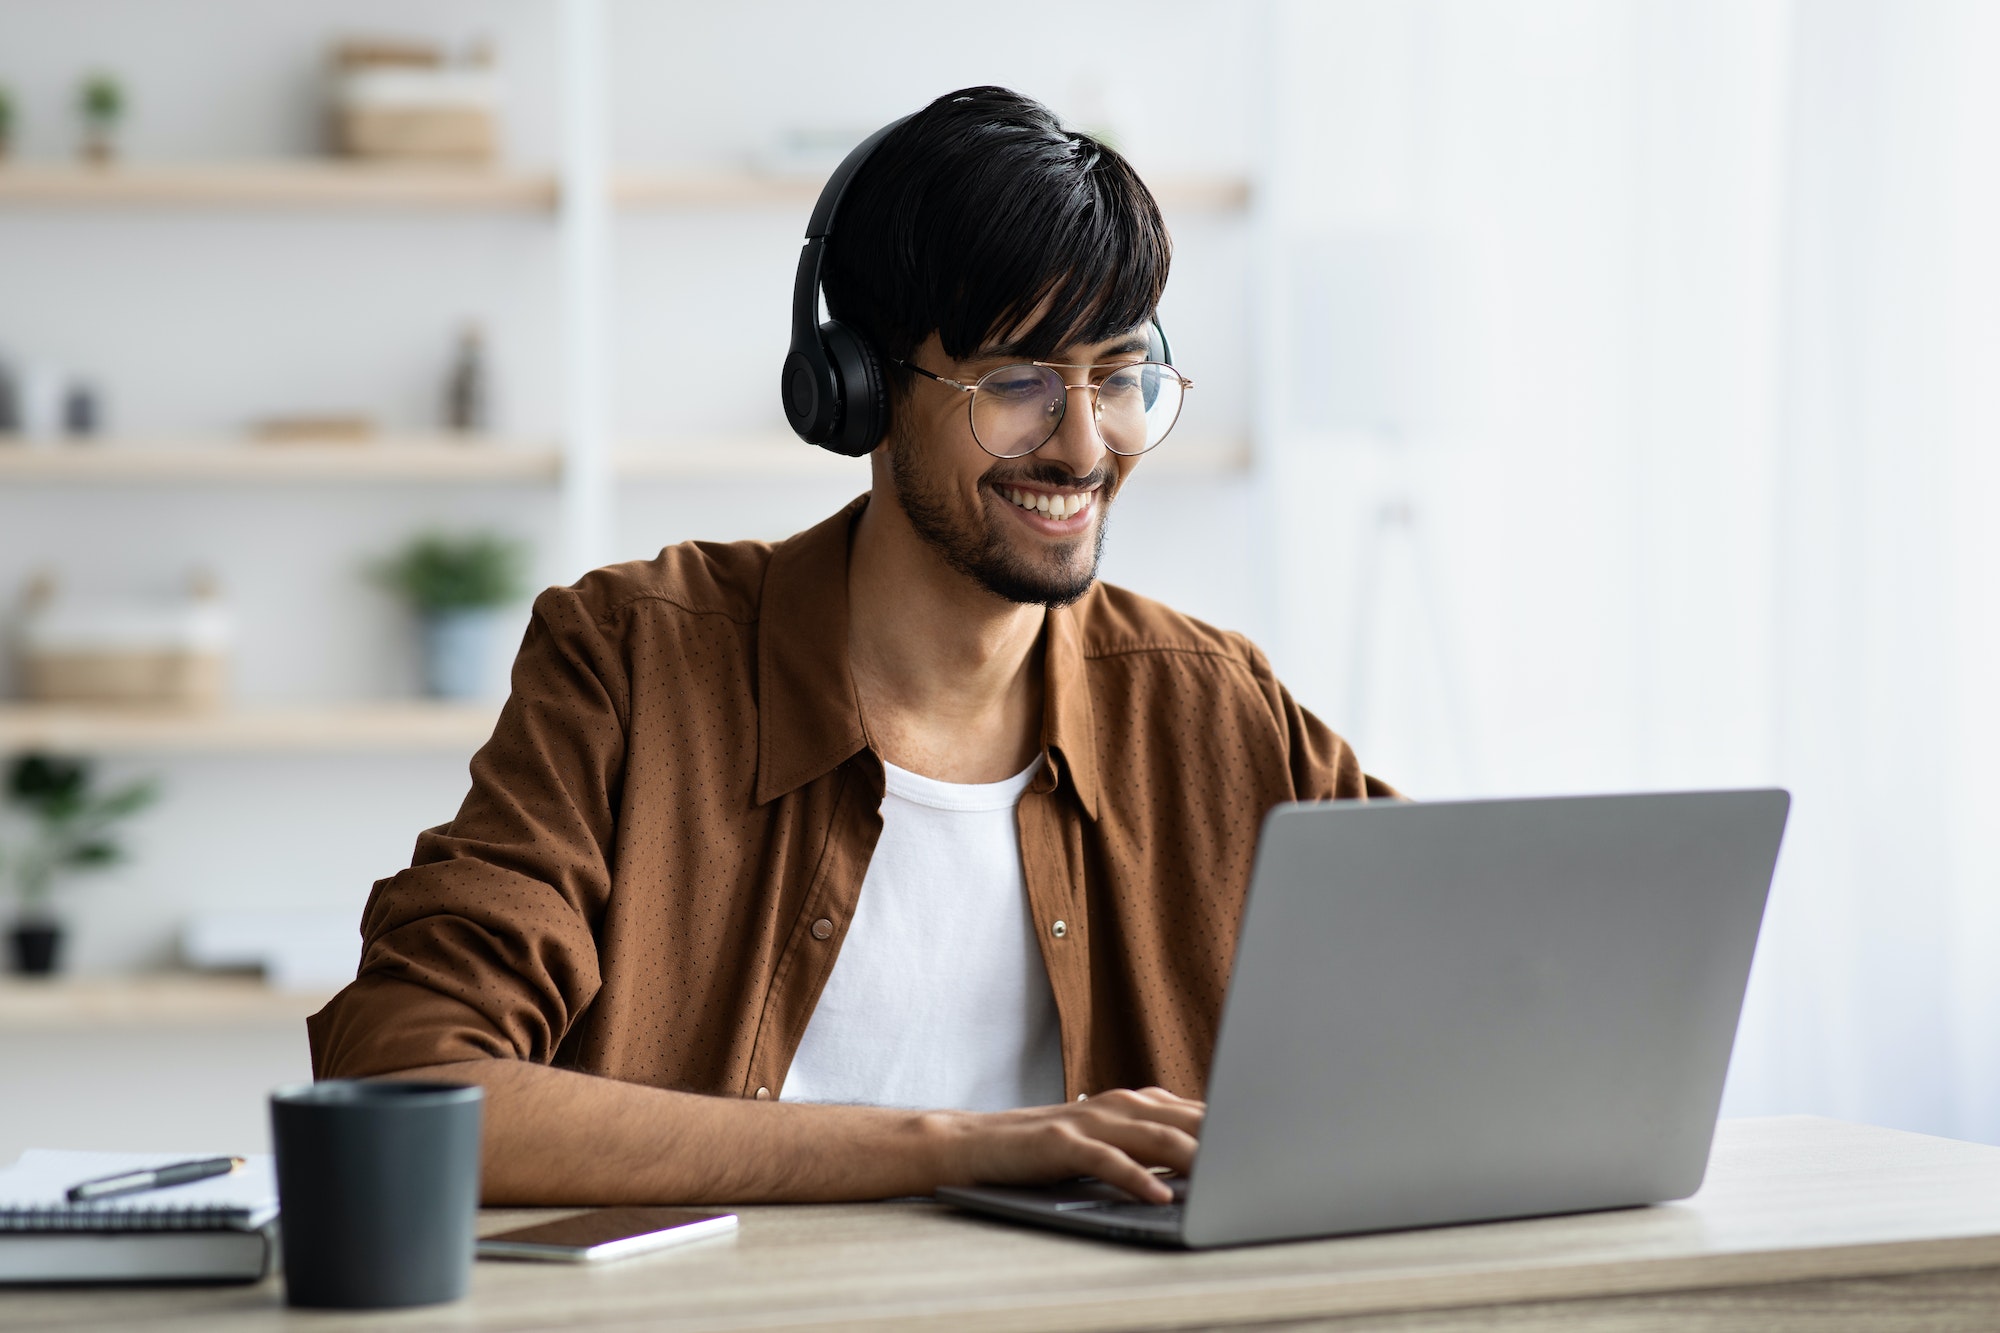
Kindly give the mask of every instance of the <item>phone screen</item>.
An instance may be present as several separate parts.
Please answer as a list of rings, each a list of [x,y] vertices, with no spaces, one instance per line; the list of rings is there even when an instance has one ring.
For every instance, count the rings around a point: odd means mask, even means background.
[[[479,1242],[480,1252],[493,1257],[537,1257],[579,1259],[637,1252],[733,1230],[737,1219],[731,1214],[672,1208],[621,1207],[596,1210],[546,1223],[540,1223],[482,1238]]]

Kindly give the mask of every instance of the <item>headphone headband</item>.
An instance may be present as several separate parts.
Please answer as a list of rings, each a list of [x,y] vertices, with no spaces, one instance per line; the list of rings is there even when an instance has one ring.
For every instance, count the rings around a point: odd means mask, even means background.
[[[900,118],[870,135],[847,154],[829,177],[820,194],[808,222],[805,234],[807,240],[831,236],[838,207],[852,179],[883,140],[913,117],[913,113]]]

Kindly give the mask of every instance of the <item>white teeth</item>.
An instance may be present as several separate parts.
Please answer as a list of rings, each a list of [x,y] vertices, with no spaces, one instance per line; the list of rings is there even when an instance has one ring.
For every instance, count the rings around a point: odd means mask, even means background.
[[[1089,506],[1091,496],[1087,493],[1075,493],[1052,495],[1009,488],[1001,492],[1010,502],[1024,509],[1060,520],[1075,516]]]

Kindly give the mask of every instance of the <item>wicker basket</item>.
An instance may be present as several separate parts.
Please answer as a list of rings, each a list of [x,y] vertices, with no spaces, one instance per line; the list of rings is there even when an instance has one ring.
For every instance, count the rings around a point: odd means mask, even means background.
[[[18,640],[20,674],[26,697],[39,702],[201,708],[219,707],[227,696],[231,627],[226,609],[210,587],[188,597],[87,601],[57,597],[52,585],[43,584],[31,592]]]

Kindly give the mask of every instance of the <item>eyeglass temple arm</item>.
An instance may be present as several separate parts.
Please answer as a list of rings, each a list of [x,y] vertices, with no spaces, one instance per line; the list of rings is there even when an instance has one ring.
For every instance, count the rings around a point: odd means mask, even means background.
[[[919,375],[969,394],[974,392],[976,386],[966,384],[960,381],[941,376],[922,367],[898,358],[891,357],[892,362]]]

